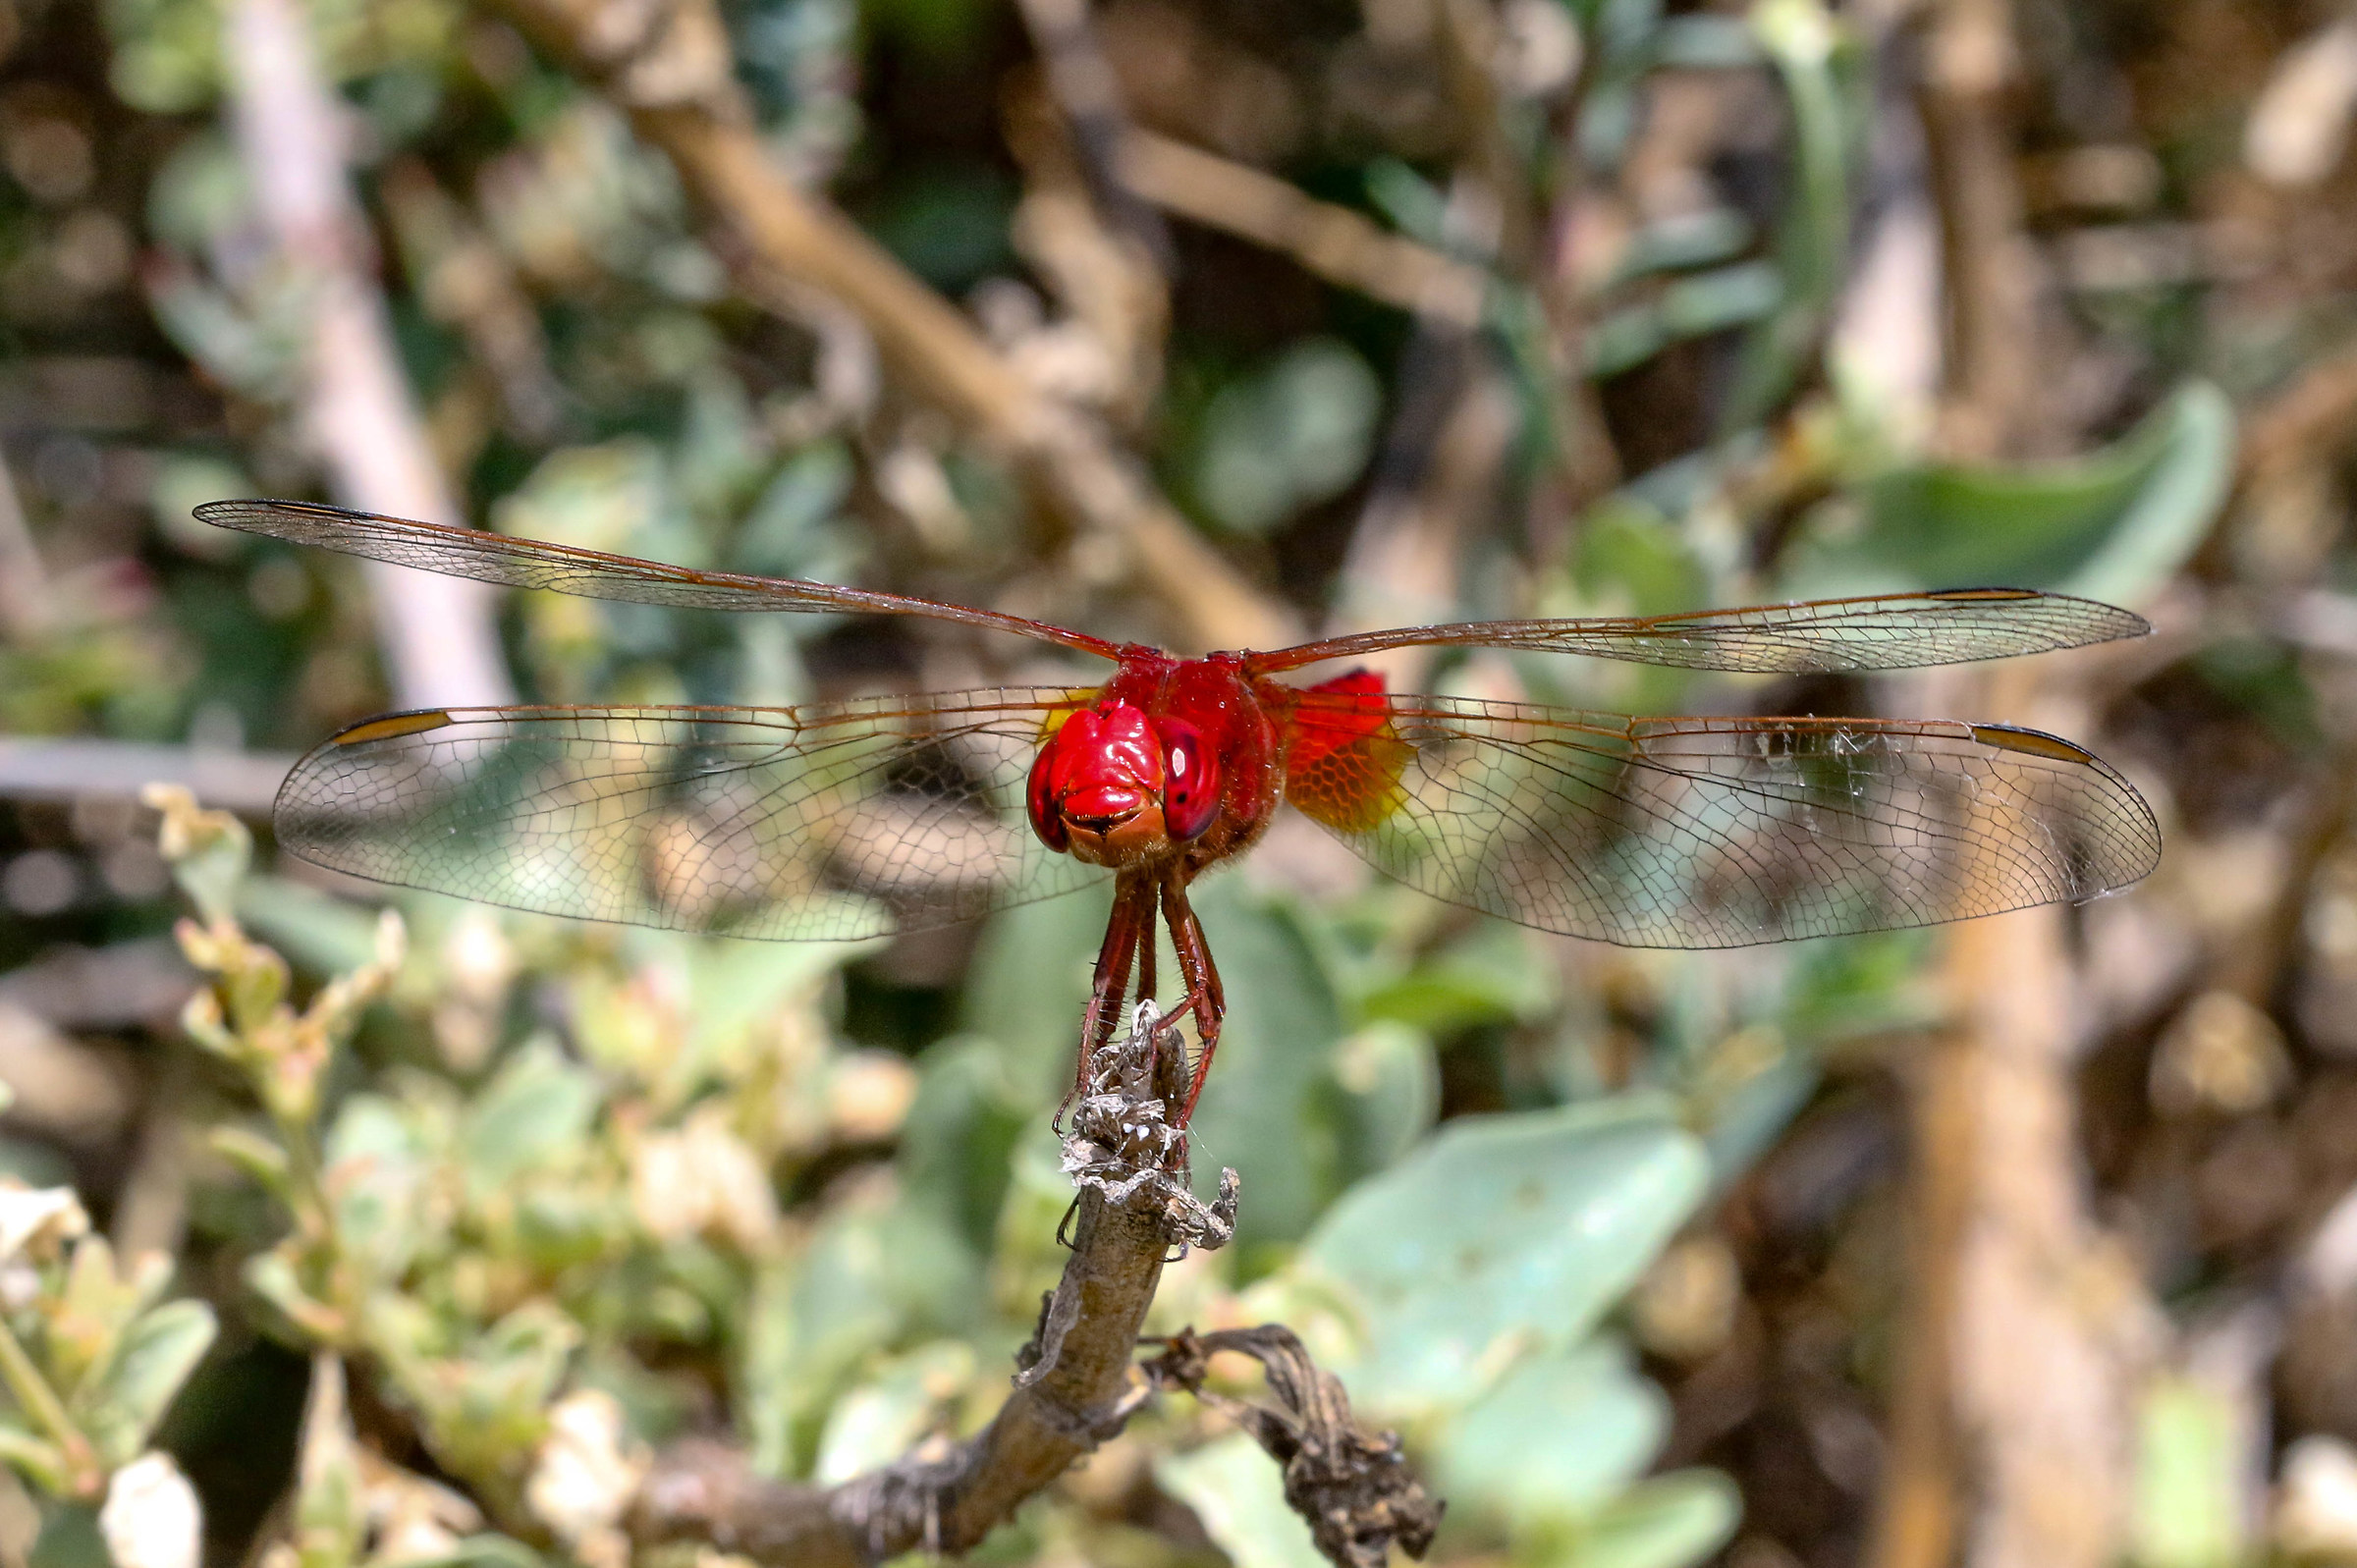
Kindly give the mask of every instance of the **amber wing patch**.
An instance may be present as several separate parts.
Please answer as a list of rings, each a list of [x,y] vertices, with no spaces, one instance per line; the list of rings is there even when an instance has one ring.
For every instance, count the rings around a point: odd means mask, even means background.
[[[1402,781],[1414,749],[1398,737],[1389,697],[1379,674],[1359,669],[1302,691],[1292,711],[1286,762],[1286,796],[1296,809],[1320,824],[1342,833],[1367,833],[1389,821],[1406,798]]]

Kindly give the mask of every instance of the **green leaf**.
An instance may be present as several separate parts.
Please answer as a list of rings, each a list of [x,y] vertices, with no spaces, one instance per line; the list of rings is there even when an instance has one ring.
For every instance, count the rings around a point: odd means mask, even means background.
[[[542,1568],[546,1560],[522,1542],[503,1535],[484,1533],[461,1538],[446,1554],[403,1559],[402,1568]]]
[[[940,1325],[988,1305],[974,1257],[941,1217],[920,1204],[867,1204],[842,1208],[828,1217],[795,1266],[773,1266],[761,1279],[755,1304],[747,1316],[746,1347],[740,1380],[740,1423],[751,1437],[755,1467],[768,1475],[795,1474],[811,1461],[828,1408],[868,1358],[902,1338],[913,1325]]]
[[[424,1204],[437,1162],[437,1153],[411,1108],[378,1095],[355,1094],[342,1105],[323,1147],[338,1248],[378,1281],[397,1281],[426,1237]]]
[[[930,1204],[947,1217],[978,1254],[989,1249],[1008,1183],[1013,1153],[1021,1136],[1036,1121],[1036,1111],[1012,1083],[1002,1049],[994,1042],[966,1035],[937,1043],[920,1056],[920,1083],[902,1131],[898,1160],[908,1201]]]
[[[1778,591],[1795,597],[1823,597],[1954,586],[2014,586],[2049,589],[2131,605],[2147,600],[2198,547],[2226,490],[2234,447],[2234,420],[2228,401],[2215,385],[2190,381],[2126,436],[2108,449],[2071,461],[2007,467],[1927,464],[1900,467],[1861,484],[1844,500],[1818,510],[1797,532],[1779,565]]]
[[[961,1022],[964,1028],[987,1036],[1005,1048],[1008,1067],[1028,1102],[1049,1108],[1072,1080],[1079,1020],[1090,993],[1092,967],[1105,932],[1111,904],[1111,878],[1102,883],[1078,893],[1020,906],[994,917],[983,931],[970,968]]]
[[[285,1148],[268,1136],[246,1127],[224,1126],[212,1129],[209,1139],[211,1147],[267,1191],[283,1200],[291,1193],[291,1164]]]
[[[135,1458],[217,1334],[217,1320],[209,1304],[185,1298],[158,1306],[140,1316],[124,1334],[112,1359],[79,1400],[82,1425],[107,1466],[120,1466]]]
[[[234,918],[240,907],[242,889],[252,859],[252,842],[249,831],[236,818],[220,813],[200,813],[186,852],[171,862],[171,875],[207,923]]]
[[[1648,302],[1619,309],[1598,320],[1585,345],[1586,372],[1602,379],[1630,369],[1675,343],[1775,317],[1785,298],[1784,278],[1772,263],[1748,260],[1670,282]]]
[[[1376,1022],[1341,1041],[1332,1063],[1343,1170],[1353,1180],[1381,1171],[1405,1156],[1436,1119],[1440,1096],[1439,1073],[1431,1039],[1419,1030],[1394,1023]]]
[[[1286,899],[1259,896],[1241,877],[1207,884],[1194,899],[1220,966],[1231,1010],[1194,1122],[1193,1159],[1198,1186],[1209,1192],[1223,1163],[1236,1167],[1248,1196],[1240,1211],[1236,1241],[1249,1268],[1251,1251],[1301,1237],[1340,1186],[1340,1150],[1316,1104],[1343,1030],[1341,1004],[1302,912]],[[1164,968],[1166,1006],[1178,990],[1176,974]]]
[[[96,1509],[83,1505],[69,1504],[47,1510],[43,1526],[27,1556],[27,1568],[115,1568],[97,1525]]]
[[[2192,1379],[2165,1375],[2148,1388],[2139,1411],[2132,1560],[2141,1568],[2210,1568],[2248,1561],[2244,1496],[2249,1437],[2231,1400]]]
[[[806,578],[835,565],[834,546],[821,527],[836,512],[850,492],[854,467],[844,445],[828,440],[803,449],[782,463],[738,530],[731,553],[731,565],[738,570]]]
[[[1517,1524],[1580,1517],[1599,1507],[1644,1471],[1667,1433],[1669,1402],[1654,1384],[1635,1374],[1624,1346],[1607,1339],[1582,1346],[1564,1355],[1534,1358],[1517,1365],[1489,1392],[1447,1425],[1435,1445],[1434,1474],[1452,1505],[1487,1510]]]
[[[1782,401],[1816,353],[1834,303],[1847,278],[1853,171],[1867,110],[1865,75],[1854,68],[1856,50],[1840,25],[1819,0],[1756,0],[1750,11],[1751,27],[1784,87],[1792,123],[1791,191],[1778,228],[1775,266],[1781,282],[1781,298],[1752,331],[1719,420],[1724,437],[1761,423]]]
[[[1537,960],[1529,932],[1502,921],[1483,921],[1462,938],[1368,994],[1358,1009],[1368,1019],[1401,1022],[1439,1037],[1476,1025],[1534,1021],[1552,1011],[1559,994],[1553,967]]]
[[[351,1420],[346,1372],[340,1355],[320,1350],[313,1354],[297,1462],[297,1488],[293,1509],[297,1568],[350,1568],[358,1560],[367,1526],[356,1433]]]
[[[378,919],[376,911],[272,875],[248,878],[236,892],[236,914],[250,932],[285,953],[297,966],[317,974],[346,975],[375,960],[378,949]]]
[[[1279,1466],[1249,1437],[1238,1433],[1181,1455],[1160,1457],[1154,1466],[1157,1483],[1194,1512],[1207,1534],[1236,1568],[1330,1568],[1314,1544],[1307,1525],[1286,1503]]]
[[[1516,1358],[1571,1344],[1624,1292],[1701,1198],[1709,1169],[1701,1144],[1670,1118],[1662,1100],[1630,1096],[1541,1112],[1469,1118],[1448,1124],[1417,1154],[1350,1190],[1322,1219],[1303,1247],[1296,1271],[1354,1304],[1364,1325],[1364,1342],[1338,1367],[1356,1398],[1393,1417],[1459,1409],[1479,1397]]]
[[[71,1487],[70,1468],[63,1453],[54,1442],[35,1433],[12,1418],[0,1417],[0,1464],[8,1465],[52,1495],[66,1492]]]
[[[977,1369],[974,1349],[963,1341],[943,1339],[888,1364],[876,1377],[834,1402],[821,1440],[812,1479],[823,1485],[835,1485],[900,1458],[939,1425],[945,1404],[974,1380]]]
[[[1304,507],[1337,495],[1355,481],[1371,451],[1383,400],[1382,386],[1357,352],[1336,340],[1314,339],[1292,347],[1263,371],[1221,389],[1206,410],[1194,477],[1196,491],[1213,517],[1230,528],[1246,532],[1265,531]]]
[[[1540,1558],[1547,1568],[1687,1568],[1719,1549],[1731,1536],[1740,1518],[1740,1497],[1731,1482],[1716,1471],[1690,1470],[1659,1477],[1640,1486],[1595,1516],[1562,1549]]]
[[[469,1107],[460,1138],[460,1154],[470,1197],[480,1202],[523,1172],[553,1162],[560,1155],[576,1149],[587,1134],[602,1102],[603,1091],[595,1075],[568,1060],[554,1040],[544,1036],[526,1042],[502,1066]]]
[[[419,1412],[428,1445],[438,1462],[462,1477],[496,1476],[535,1446],[545,1432],[547,1412],[582,1335],[580,1327],[544,1299],[530,1299],[467,1341],[455,1356],[418,1355],[418,1325],[404,1322],[399,1299],[380,1297],[372,1301],[368,1330],[371,1348],[381,1355],[402,1397]]]

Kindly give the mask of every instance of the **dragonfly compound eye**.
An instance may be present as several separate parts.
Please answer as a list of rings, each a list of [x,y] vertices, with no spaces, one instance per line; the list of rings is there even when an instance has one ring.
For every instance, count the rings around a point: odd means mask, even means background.
[[[1157,726],[1163,743],[1166,780],[1163,790],[1163,810],[1170,836],[1183,842],[1201,837],[1217,816],[1221,795],[1221,772],[1218,760],[1194,726],[1177,719],[1163,719]]]

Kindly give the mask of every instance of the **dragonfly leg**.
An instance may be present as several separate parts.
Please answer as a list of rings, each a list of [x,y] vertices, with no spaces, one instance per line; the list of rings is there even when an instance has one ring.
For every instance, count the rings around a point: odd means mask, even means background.
[[[1187,897],[1185,872],[1175,867],[1164,876],[1161,889],[1163,913],[1171,933],[1181,976],[1187,987],[1187,1000],[1194,1007],[1200,1048],[1178,1126],[1187,1126],[1203,1088],[1216,1048],[1225,1012],[1224,993],[1208,945]]]
[[[1063,1112],[1086,1091],[1089,1068],[1097,1053],[1109,1044],[1120,1023],[1121,1012],[1141,942],[1151,953],[1157,888],[1149,876],[1126,871],[1119,876],[1105,939],[1096,964],[1091,998],[1083,1017],[1074,1084],[1057,1112],[1056,1123],[1061,1128]]]

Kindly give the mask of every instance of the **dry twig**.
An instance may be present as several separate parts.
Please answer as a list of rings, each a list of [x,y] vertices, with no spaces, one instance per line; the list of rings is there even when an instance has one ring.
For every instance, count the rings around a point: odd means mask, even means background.
[[[1371,1433],[1355,1426],[1342,1383],[1314,1364],[1298,1337],[1279,1324],[1196,1335],[1191,1328],[1159,1341],[1165,1348],[1145,1369],[1155,1387],[1183,1387],[1208,1405],[1233,1418],[1283,1468],[1287,1502],[1309,1524],[1317,1546],[1339,1568],[1383,1568],[1395,1541],[1410,1558],[1421,1559],[1439,1526],[1445,1503],[1430,1496],[1406,1466],[1398,1436],[1390,1432]],[[1230,1398],[1204,1387],[1211,1356],[1223,1350],[1246,1354],[1262,1364],[1277,1404],[1273,1409]]]
[[[642,1543],[691,1540],[782,1568],[856,1568],[917,1547],[957,1554],[976,1544],[1021,1503],[1121,1429],[1148,1390],[1132,1374],[1132,1351],[1172,1239],[1160,1213],[1117,1206],[1093,1190],[1080,1196],[1074,1249],[1057,1290],[1049,1297],[1017,1384],[988,1428],[970,1440],[912,1455],[834,1488],[782,1483],[752,1475],[740,1453],[706,1441],[680,1445],[665,1455],[640,1492],[630,1528]]]

